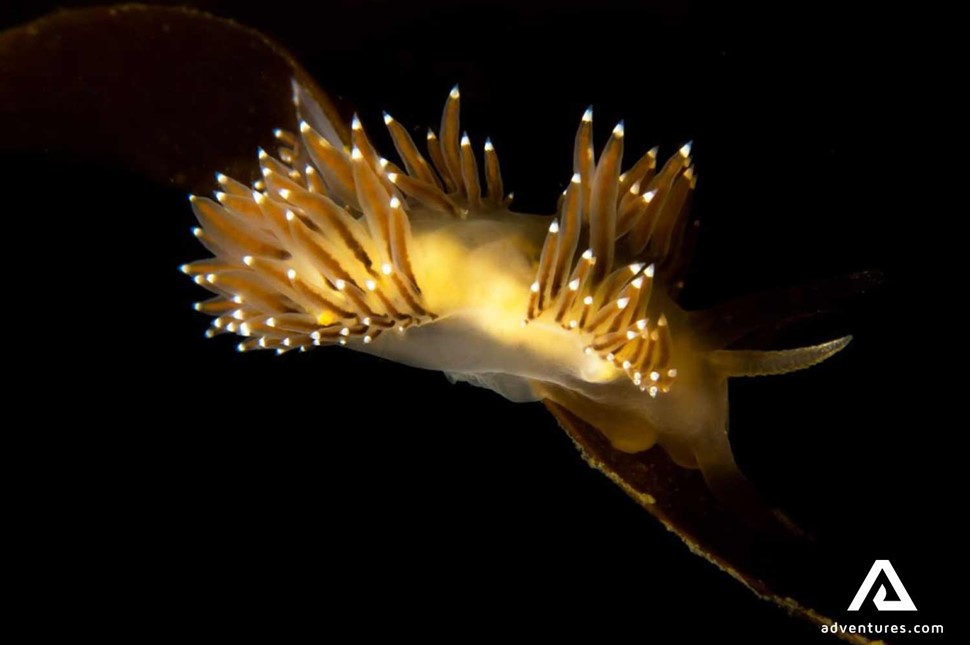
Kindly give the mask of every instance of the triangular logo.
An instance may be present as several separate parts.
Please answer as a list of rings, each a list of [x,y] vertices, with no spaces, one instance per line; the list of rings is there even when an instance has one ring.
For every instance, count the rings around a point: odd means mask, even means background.
[[[889,560],[875,560],[869,572],[848,608],[848,611],[858,611],[861,607],[875,583],[880,572],[883,572],[894,590],[898,600],[886,600],[887,592],[885,585],[880,585],[873,598],[873,602],[879,611],[917,611],[916,607],[891,564]]]

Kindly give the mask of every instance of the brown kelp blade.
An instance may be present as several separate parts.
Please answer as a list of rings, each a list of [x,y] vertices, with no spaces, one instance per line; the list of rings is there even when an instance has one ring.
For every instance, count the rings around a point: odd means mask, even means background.
[[[253,152],[258,145],[275,150],[273,127],[299,132],[292,98],[294,81],[315,104],[304,109],[310,120],[328,119],[334,134],[344,141],[349,140],[345,119],[339,119],[337,109],[287,52],[257,31],[190,9],[128,5],[59,12],[0,34],[0,147],[11,152],[45,150],[119,165],[167,185],[198,192],[210,191],[216,170],[248,182],[258,178]]]
[[[602,472],[671,531],[680,537],[691,551],[703,557],[746,586],[760,598],[775,603],[793,615],[819,625],[831,625],[833,621],[829,616],[842,616],[846,608],[820,588],[820,580],[828,579],[826,574],[839,566],[840,556],[824,543],[796,538],[778,539],[753,528],[717,502],[706,485],[700,471],[681,468],[659,447],[633,454],[615,450],[602,433],[557,404],[546,399],[546,405],[592,467]],[[860,645],[878,643],[858,634],[838,633],[846,641]]]
[[[747,349],[760,349],[763,344],[772,342],[777,332],[787,326],[838,310],[842,305],[863,294],[879,287],[886,280],[880,271],[863,271],[855,273],[823,279],[792,287],[781,288],[739,297],[710,308],[691,312],[692,325],[712,350],[739,344]]]

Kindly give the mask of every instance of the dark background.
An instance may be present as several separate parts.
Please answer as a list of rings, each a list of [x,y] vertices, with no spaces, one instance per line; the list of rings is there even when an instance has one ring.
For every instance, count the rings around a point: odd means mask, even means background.
[[[19,311],[31,318],[10,337],[27,345],[43,326],[43,349],[26,366],[19,384],[39,404],[11,429],[39,443],[15,492],[40,543],[62,566],[67,598],[83,597],[89,580],[106,581],[126,598],[85,616],[92,625],[118,625],[117,605],[139,633],[260,634],[273,640],[300,629],[437,636],[587,633],[601,641],[672,642],[727,638],[750,642],[821,643],[834,641],[763,602],[686,548],[608,480],[588,467],[541,405],[514,405],[489,392],[337,348],[284,356],[235,353],[233,339],[204,340],[206,319],[190,309],[204,294],[175,269],[202,254],[187,231],[194,222],[182,191],[148,181],[127,169],[50,149],[3,152],[3,177],[22,205],[11,207],[27,238],[7,239],[41,269]],[[732,382],[732,438],[739,462],[761,488],[810,530],[845,547],[850,568],[819,573],[846,607],[875,558],[890,558],[920,611],[902,617],[834,615],[840,621],[944,623],[951,636],[959,625],[945,619],[945,587],[953,573],[944,516],[955,502],[955,475],[941,464],[965,428],[944,405],[961,399],[943,369],[960,358],[959,336],[949,336],[946,291],[949,206],[940,207],[942,161],[926,144],[928,127],[939,124],[936,69],[919,43],[920,28],[903,16],[865,15],[820,6],[777,13],[735,9],[713,12],[677,2],[425,2],[413,3],[261,3],[248,10],[228,1],[193,4],[265,32],[288,48],[328,92],[353,104],[383,150],[390,145],[378,128],[383,108],[408,125],[435,124],[449,87],[461,84],[463,123],[475,141],[492,136],[519,211],[550,213],[571,171],[571,142],[582,110],[592,103],[599,144],[623,117],[630,156],[660,143],[662,158],[692,138],[700,179],[693,209],[705,224],[687,295],[694,307],[757,290],[872,268],[885,273],[883,288],[843,306],[841,313],[779,340],[808,343],[851,332],[856,338],[846,351],[817,368],[790,376]],[[31,3],[0,14],[1,26],[17,24],[69,3]]]

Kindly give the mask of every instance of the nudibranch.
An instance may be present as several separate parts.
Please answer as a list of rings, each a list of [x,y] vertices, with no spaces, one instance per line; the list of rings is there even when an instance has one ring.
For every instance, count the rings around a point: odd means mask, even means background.
[[[191,204],[200,225],[192,231],[213,257],[184,265],[182,270],[216,296],[195,306],[213,317],[208,334],[234,333],[242,337],[238,351],[269,349],[280,354],[336,344],[417,367],[442,371],[451,379],[488,388],[514,401],[550,400],[601,431],[615,449],[628,453],[644,451],[659,443],[679,466],[700,469],[712,490],[728,502],[751,497],[750,488],[734,461],[727,436],[729,377],[782,374],[819,363],[845,347],[850,338],[785,351],[731,351],[724,337],[679,306],[678,298],[699,226],[687,216],[697,177],[688,142],[659,166],[656,147],[623,170],[624,124],[619,122],[598,155],[594,150],[592,108],[583,113],[575,138],[572,175],[552,217],[511,211],[512,194],[506,194],[496,148],[486,138],[480,157],[459,124],[459,88],[449,91],[438,132],[428,129],[424,154],[401,123],[385,112],[384,120],[399,161],[380,156],[356,115],[348,132],[295,81],[293,96],[300,132],[275,130],[278,150],[257,152],[261,175],[251,186],[220,173],[214,199],[192,195]]]

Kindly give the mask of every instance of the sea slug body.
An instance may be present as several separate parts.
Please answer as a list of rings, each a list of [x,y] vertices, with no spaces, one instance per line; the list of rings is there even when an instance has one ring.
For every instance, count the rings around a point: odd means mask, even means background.
[[[649,150],[623,171],[624,125],[619,122],[597,157],[594,149],[591,108],[584,111],[574,140],[573,173],[553,217],[512,212],[494,145],[486,139],[480,158],[459,125],[460,94],[457,86],[448,94],[438,132],[429,129],[423,155],[404,126],[385,112],[384,120],[400,161],[395,163],[377,153],[356,115],[347,134],[296,81],[292,96],[300,121],[300,133],[275,130],[278,151],[257,153],[262,176],[250,186],[218,173],[214,198],[190,197],[200,226],[192,231],[213,256],[181,268],[216,296],[195,306],[213,317],[208,334],[235,333],[242,337],[239,351],[269,349],[281,353],[334,344],[445,373],[452,379],[489,388],[514,401],[552,400],[600,430],[617,450],[633,453],[661,444],[680,466],[700,468],[713,491],[733,505],[756,498],[734,461],[727,436],[727,378],[782,373],[819,363],[846,346],[848,337],[810,347],[772,352],[726,350],[730,335],[712,332],[702,312],[684,312],[677,300],[699,226],[687,216],[697,177],[688,142],[658,167],[658,149]]]

